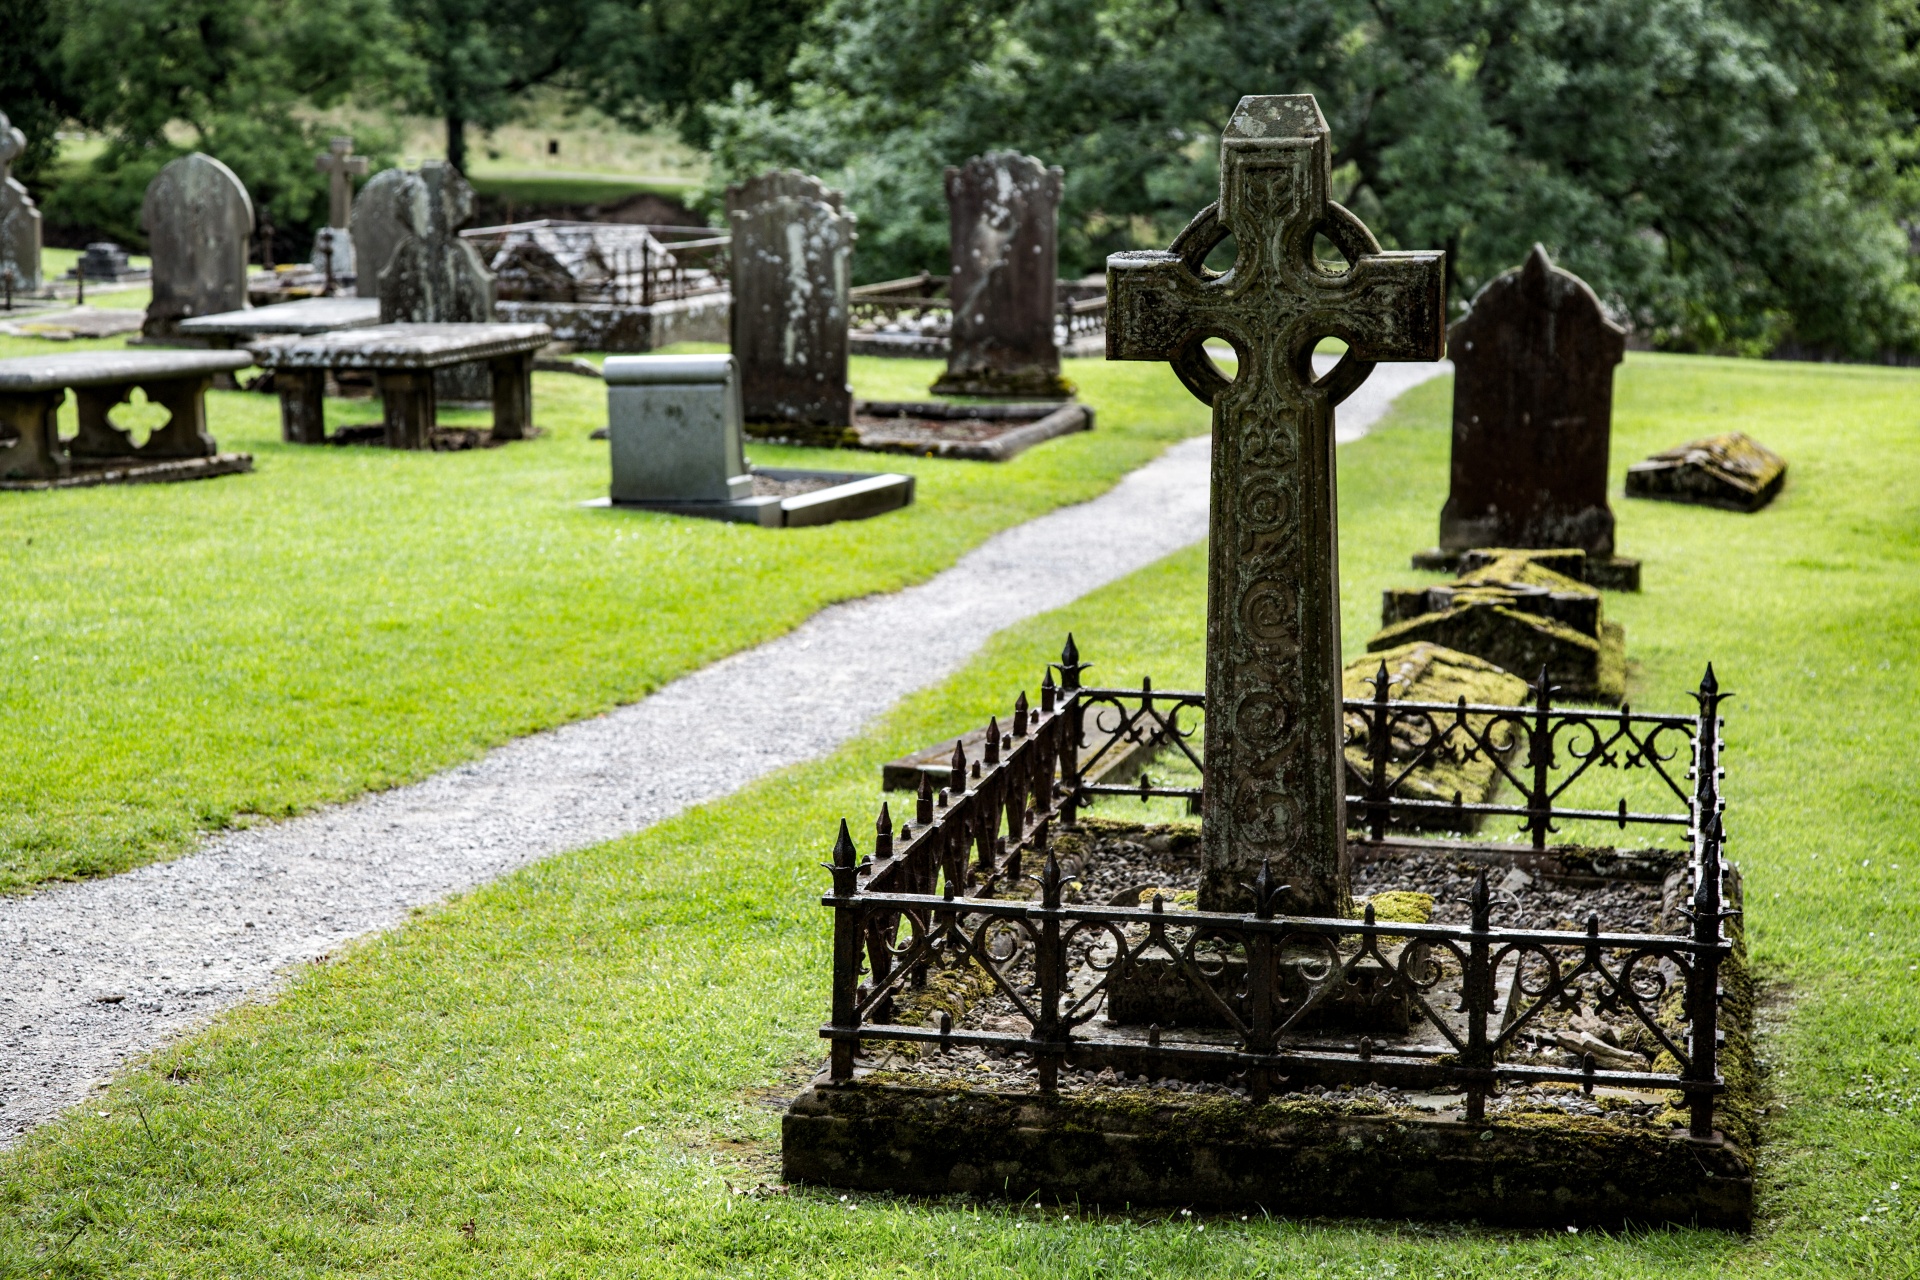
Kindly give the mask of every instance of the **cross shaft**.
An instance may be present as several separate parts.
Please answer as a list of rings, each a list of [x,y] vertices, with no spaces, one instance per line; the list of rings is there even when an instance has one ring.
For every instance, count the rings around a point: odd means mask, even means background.
[[[1333,406],[1362,382],[1377,361],[1439,360],[1445,345],[1443,253],[1385,253],[1359,219],[1329,199],[1329,131],[1311,95],[1243,98],[1223,137],[1220,201],[1198,215],[1167,251],[1114,254],[1109,260],[1109,359],[1167,360],[1191,391],[1214,408],[1208,610],[1206,787],[1203,802],[1203,910],[1245,910],[1248,884],[1264,859],[1291,885],[1288,911],[1340,915],[1350,903],[1346,854]],[[1346,341],[1348,353],[1327,377],[1316,382],[1310,364],[1315,343],[1328,335]],[[1239,370],[1229,381],[1202,348],[1207,337],[1224,338],[1236,351]],[[1324,235],[1348,260],[1343,271],[1320,265],[1312,254],[1315,234]],[[1236,241],[1236,261],[1225,274],[1208,271],[1203,262],[1229,235]]]

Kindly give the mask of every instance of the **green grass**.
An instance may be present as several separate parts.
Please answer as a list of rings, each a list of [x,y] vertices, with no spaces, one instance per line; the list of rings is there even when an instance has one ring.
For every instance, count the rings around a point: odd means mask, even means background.
[[[1175,439],[1205,428],[1205,415],[1160,367],[1086,364],[1085,393],[1101,412],[1099,431],[1050,443],[1001,466],[753,445],[758,463],[915,472],[918,503],[885,517],[804,530],[772,530],[578,505],[607,491],[607,447],[586,437],[605,421],[603,384],[576,376],[536,374],[536,415],[551,435],[497,450],[442,455],[292,447],[279,443],[276,400],[263,394],[213,393],[209,419],[222,447],[256,454],[254,475],[177,485],[0,495],[0,566],[7,605],[0,618],[0,891],[48,880],[108,874],[188,848],[199,832],[292,813],[422,777],[513,738],[635,700],[681,674],[783,632],[832,601],[898,588],[933,574],[995,531],[1100,492]],[[932,381],[934,362],[856,360],[860,388]],[[375,402],[330,402],[330,423],[378,420]],[[0,338],[0,357],[50,344]],[[449,421],[485,422],[483,414],[447,414]],[[72,342],[59,351],[116,345]]]
[[[1707,657],[1736,692],[1727,729],[1732,852],[1745,869],[1752,953],[1771,994],[1761,1046],[1777,1108],[1761,1158],[1761,1228],[1752,1239],[1686,1231],[1533,1234],[1385,1223],[1137,1216],[814,1192],[741,1195],[774,1179],[778,1105],[822,1056],[827,924],[820,867],[837,816],[872,813],[879,761],[999,711],[1073,627],[1101,680],[1152,674],[1166,687],[1199,680],[1204,560],[1195,548],[998,638],[955,680],[915,698],[849,748],[626,840],[553,859],[450,902],[301,975],[277,1004],[245,1007],[125,1077],[80,1112],[0,1157],[0,1276],[943,1276],[1556,1277],[1909,1276],[1920,1272],[1913,1205],[1920,1146],[1920,1093],[1909,1084],[1920,1028],[1914,907],[1920,855],[1906,725],[1920,694],[1920,443],[1913,373],[1634,356],[1621,374],[1615,465],[1709,429],[1739,424],[1792,459],[1788,491],[1757,516],[1619,501],[1622,551],[1646,557],[1646,594],[1607,600],[1628,625],[1636,703],[1678,709]],[[1342,566],[1349,652],[1371,632],[1379,587],[1407,580],[1405,554],[1432,541],[1445,480],[1447,387],[1411,392],[1391,426],[1341,452]]]

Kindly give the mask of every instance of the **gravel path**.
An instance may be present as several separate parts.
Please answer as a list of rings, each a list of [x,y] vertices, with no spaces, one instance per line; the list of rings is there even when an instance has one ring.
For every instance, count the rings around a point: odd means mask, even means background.
[[[113,877],[0,900],[0,1146],[85,1098],[121,1065],[243,1000],[271,994],[290,967],[403,920],[409,909],[489,881],[529,862],[634,832],[698,803],[720,798],[778,769],[831,752],[904,696],[949,677],[995,632],[1114,581],[1206,535],[1208,443],[1183,441],[1094,501],[1062,509],[997,535],[922,586],[830,607],[785,636],[691,674],[634,705],[511,744],[423,782],[277,825],[212,837],[198,853]],[[1340,409],[1340,439],[1362,435],[1399,392],[1450,367],[1387,365]]]

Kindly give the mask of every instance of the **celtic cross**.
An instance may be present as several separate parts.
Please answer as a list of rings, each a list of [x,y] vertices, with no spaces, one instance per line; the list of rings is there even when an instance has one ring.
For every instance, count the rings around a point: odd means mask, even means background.
[[[1311,95],[1243,97],[1222,137],[1220,201],[1199,214],[1166,251],[1116,253],[1109,258],[1108,359],[1167,360],[1191,392],[1214,408],[1208,579],[1206,779],[1203,802],[1202,910],[1240,910],[1264,858],[1291,888],[1287,911],[1338,916],[1350,903],[1346,852],[1333,406],[1359,386],[1377,361],[1437,361],[1444,353],[1444,254],[1436,252],[1384,252],[1362,222],[1329,198],[1329,131]],[[1346,341],[1347,354],[1316,382],[1310,361],[1317,341],[1329,335]],[[1208,337],[1224,338],[1237,352],[1238,374],[1229,381],[1202,349]],[[1237,257],[1226,273],[1210,272],[1203,262],[1229,235],[1236,241]],[[1315,235],[1324,235],[1347,260],[1339,271],[1315,261]]]
[[[366,175],[369,161],[364,157],[352,155],[353,142],[351,137],[338,136],[331,139],[328,151],[315,156],[315,169],[329,176],[329,228],[344,229],[349,226],[353,194],[352,177]]]

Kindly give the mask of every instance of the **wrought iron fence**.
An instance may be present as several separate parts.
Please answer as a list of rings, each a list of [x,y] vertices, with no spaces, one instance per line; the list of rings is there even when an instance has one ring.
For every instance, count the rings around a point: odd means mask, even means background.
[[[1692,894],[1685,933],[1602,933],[1594,916],[1583,931],[1496,928],[1484,871],[1475,886],[1467,925],[1376,922],[1370,905],[1361,919],[1286,917],[1272,909],[1284,890],[1264,864],[1250,890],[1255,908],[1247,913],[1169,911],[1161,897],[1142,907],[1067,902],[1049,832],[1099,793],[1140,794],[1139,789],[1089,787],[1079,782],[1080,746],[1091,713],[1119,716],[1098,729],[1112,743],[1157,734],[1189,756],[1201,694],[1085,689],[1072,640],[1043,682],[1037,711],[1017,700],[1007,732],[990,722],[982,759],[970,762],[957,742],[946,788],[923,778],[913,818],[896,831],[883,804],[871,859],[861,861],[844,821],[829,864],[834,887],[822,902],[835,911],[830,1069],[834,1080],[852,1079],[857,1048],[867,1040],[916,1044],[940,1051],[964,1045],[1030,1056],[1043,1093],[1057,1090],[1059,1069],[1109,1066],[1154,1077],[1194,1070],[1241,1081],[1261,1101],[1279,1080],[1463,1090],[1468,1121],[1477,1123],[1497,1086],[1551,1082],[1677,1090],[1686,1096],[1692,1136],[1711,1138],[1715,1099],[1726,1088],[1717,1066],[1719,969],[1727,954],[1719,725],[1720,693],[1709,667],[1691,723]],[[1582,1000],[1631,1020],[1679,1065],[1676,1071],[1601,1070],[1590,1052],[1577,1068],[1509,1061],[1520,1037],[1551,1009]],[[1233,1043],[1165,1042],[1155,1026],[1143,1037],[1088,1030],[1121,984],[1153,967],[1188,984]],[[896,998],[923,984],[932,969],[975,965],[1028,1025],[1026,1033],[955,1028],[944,1011],[934,1027],[895,1022]],[[1398,1000],[1422,1013],[1442,1039],[1419,1047],[1302,1034],[1313,1011],[1357,991],[1368,1001]],[[1536,707],[1464,709],[1516,724],[1551,746],[1554,714],[1543,692]],[[1394,724],[1377,697],[1347,704],[1377,726]],[[1389,793],[1368,798],[1369,816],[1405,803]],[[1541,822],[1557,815],[1549,796],[1541,809],[1509,808]],[[1628,822],[1667,820],[1622,810],[1609,816]],[[1188,795],[1191,789],[1148,789],[1149,794]],[[1669,729],[1683,717],[1649,717]]]
[[[656,303],[724,291],[730,287],[731,234],[701,227],[538,220],[462,231],[460,236],[474,243],[500,281],[501,296],[506,299],[649,306]]]
[[[856,330],[904,329],[930,336],[946,336],[951,329],[950,277],[923,272],[918,275],[851,288],[849,296],[850,324]],[[1063,345],[1077,339],[1105,335],[1107,304],[1105,286],[1063,280],[1058,284],[1056,334]]]

